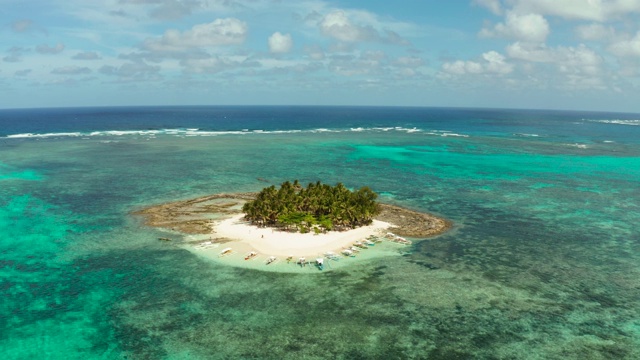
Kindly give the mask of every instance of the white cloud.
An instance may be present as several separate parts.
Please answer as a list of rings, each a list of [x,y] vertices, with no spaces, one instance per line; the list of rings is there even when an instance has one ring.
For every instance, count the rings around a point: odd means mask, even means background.
[[[180,62],[184,68],[186,72],[195,73],[218,73],[236,67],[239,63],[232,61],[216,56],[203,59],[186,59]]]
[[[323,49],[319,46],[317,45],[313,45],[311,46],[307,46],[303,49],[309,58],[310,59],[316,61],[324,60],[325,58],[325,53]]]
[[[576,47],[565,47],[561,46],[553,48],[548,47],[545,45],[533,45],[516,42],[507,47],[507,53],[510,58],[531,62],[554,63],[560,67],[575,66],[585,68],[590,68],[599,67],[603,61],[602,57],[593,50],[582,44]]]
[[[320,29],[323,34],[338,40],[346,42],[354,42],[371,40],[375,39],[377,34],[373,28],[369,26],[359,26],[352,24],[344,11],[339,10],[335,10],[326,15],[319,24]]]
[[[513,64],[506,62],[504,56],[494,51],[490,51],[482,54],[482,59],[478,61],[465,61],[459,60],[452,62],[445,62],[442,67],[443,71],[449,74],[455,75],[476,74],[486,74],[503,75],[511,73],[514,68]]]
[[[526,13],[528,12],[561,17],[568,19],[597,21],[602,22],[614,19],[632,13],[640,13],[640,0],[513,0],[513,9],[519,13]]]
[[[320,32],[324,35],[339,41],[347,43],[353,43],[369,41],[374,42],[380,42],[401,45],[407,45],[410,43],[400,36],[393,28],[403,28],[403,24],[397,23],[383,24],[375,15],[365,11],[358,11],[332,10],[321,19],[317,24]],[[383,28],[379,31],[375,28]]]
[[[582,39],[589,41],[608,40],[614,38],[615,34],[615,30],[612,26],[607,26],[597,23],[587,25],[583,25],[576,27],[575,31],[577,36]]]
[[[401,67],[412,68],[416,68],[425,65],[425,61],[422,58],[414,56],[405,56],[397,58],[394,62],[394,65]]]
[[[279,32],[274,32],[268,39],[269,51],[272,53],[286,53],[290,51],[293,45],[292,38],[290,34],[282,34]]]
[[[593,50],[582,44],[576,47],[565,47],[561,46],[552,48],[542,45],[532,46],[529,44],[514,43],[507,48],[507,53],[511,58],[521,60],[530,64],[535,63],[546,64],[547,67],[537,68],[531,67],[533,73],[538,77],[544,74],[551,78],[558,88],[575,89],[602,89],[606,88],[605,81],[606,73],[603,67],[604,61],[602,57]]]
[[[45,44],[38,45],[36,48],[36,51],[41,54],[57,54],[63,51],[65,47],[64,44],[59,43],[55,45],[57,46],[51,47]]]
[[[485,7],[486,8],[496,15],[501,15],[503,11],[500,1],[501,0],[473,0],[473,3],[479,6]]]
[[[484,28],[481,30],[480,35],[486,37],[500,37],[514,39],[520,41],[533,42],[544,43],[550,32],[549,25],[546,19],[542,15],[532,13],[526,14],[519,14],[512,11],[506,12],[505,22],[496,24],[492,29]]]
[[[188,48],[205,47],[210,47],[243,43],[246,37],[248,30],[247,23],[234,18],[226,18],[224,19],[217,19],[210,23],[195,25],[189,30],[183,32],[173,29],[167,30],[160,39],[149,39],[145,40],[143,47],[148,50],[153,51],[180,51]]]
[[[609,50],[615,55],[621,57],[636,57],[640,58],[640,31],[634,37],[622,40],[615,42],[610,45]]]

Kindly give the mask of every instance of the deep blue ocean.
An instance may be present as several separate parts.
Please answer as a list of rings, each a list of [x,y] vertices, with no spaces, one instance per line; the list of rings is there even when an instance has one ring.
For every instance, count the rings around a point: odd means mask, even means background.
[[[10,359],[639,359],[640,349],[640,114],[519,110],[373,107],[125,107],[0,110],[0,358]],[[279,273],[231,267],[199,257],[184,248],[156,240],[167,233],[146,227],[132,212],[146,206],[210,194],[253,191],[294,178],[303,182],[344,183],[350,189],[367,185],[380,194],[381,201],[443,216],[453,222],[453,230],[435,238],[419,239],[400,256],[377,258],[325,272]]]

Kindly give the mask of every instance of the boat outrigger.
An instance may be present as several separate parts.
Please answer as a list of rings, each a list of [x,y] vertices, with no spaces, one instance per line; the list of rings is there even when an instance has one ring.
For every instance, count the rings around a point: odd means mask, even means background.
[[[275,256],[271,256],[267,259],[266,264],[267,265],[268,265],[274,262],[277,258]]]
[[[336,261],[340,260],[340,257],[338,255],[331,251],[329,251],[324,254],[326,258]]]
[[[250,252],[250,253],[246,255],[244,259],[247,260],[248,260],[256,256],[257,256],[257,252],[253,251]]]
[[[220,253],[219,256],[224,256],[230,254],[232,252],[232,248],[227,248],[223,249]]]
[[[297,262],[297,264],[298,264],[303,267],[305,266],[307,262],[305,257],[300,257]]]
[[[324,258],[317,258],[316,261],[316,266],[320,269],[318,270],[323,270],[324,268]]]

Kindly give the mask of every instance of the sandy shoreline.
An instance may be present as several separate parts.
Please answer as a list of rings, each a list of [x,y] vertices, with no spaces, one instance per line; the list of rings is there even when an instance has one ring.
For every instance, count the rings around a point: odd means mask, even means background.
[[[298,272],[302,268],[296,265],[296,260],[302,256],[311,262],[320,257],[331,258],[325,256],[327,252],[333,252],[339,255],[343,249],[352,247],[358,241],[362,241],[371,235],[382,237],[389,232],[405,237],[423,239],[436,236],[448,230],[452,224],[447,220],[430,214],[419,212],[388,204],[380,204],[382,211],[373,221],[371,225],[341,232],[334,231],[323,234],[286,232],[270,228],[260,228],[245,221],[241,210],[244,203],[255,198],[255,193],[210,194],[197,198],[161,204],[138,210],[132,213],[143,217],[145,225],[165,229],[185,237],[176,240],[174,236],[158,238],[168,244],[175,244],[199,256],[229,265],[266,271]],[[401,254],[405,245],[388,239],[371,246],[366,246],[359,252],[354,252],[355,258],[348,256],[326,262],[329,269],[345,266],[356,261]],[[221,250],[231,247],[232,253],[220,257]],[[265,267],[267,261],[273,255],[278,260]],[[248,261],[243,260],[252,251],[258,253]],[[293,261],[285,261],[288,256],[293,256]]]
[[[302,256],[309,257],[321,255],[331,251],[338,254],[345,248],[352,246],[354,242],[363,240],[371,235],[380,236],[386,233],[386,230],[394,225],[375,219],[371,225],[347,231],[339,232],[334,231],[323,234],[308,233],[304,234],[280,231],[269,228],[260,228],[252,225],[243,219],[243,215],[239,214],[227,219],[214,222],[213,237],[233,239],[233,242],[227,243],[228,247],[241,249],[245,251],[252,249],[259,253],[264,254],[283,257],[290,256],[297,258]]]

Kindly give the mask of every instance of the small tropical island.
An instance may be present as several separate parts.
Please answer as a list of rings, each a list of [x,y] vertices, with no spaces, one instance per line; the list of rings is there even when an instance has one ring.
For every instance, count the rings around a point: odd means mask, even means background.
[[[179,236],[176,240],[166,236],[159,239],[183,247],[199,255],[231,265],[271,271],[289,271],[292,267],[282,268],[285,264],[304,268],[307,264],[323,269],[343,258],[369,258],[399,254],[397,246],[411,245],[411,241],[405,237],[422,239],[441,234],[450,228],[451,223],[445,219],[393,205],[377,202],[378,195],[367,186],[351,191],[341,183],[332,186],[318,181],[303,187],[298,180],[284,182],[278,187],[271,185],[256,193],[216,194],[183,201],[161,204],[134,212],[143,217],[146,225],[166,229]]]
[[[245,203],[242,210],[245,214],[245,219],[254,225],[262,227],[273,227],[286,231],[297,230],[301,233],[307,233],[311,231],[317,234],[333,231],[344,231],[371,224],[374,217],[380,213],[381,209],[376,200],[378,196],[368,186],[352,192],[341,183],[331,186],[320,182],[310,183],[304,189],[296,179],[293,183],[287,181],[281,184],[279,190],[274,186],[265,188],[257,194],[256,199]]]

